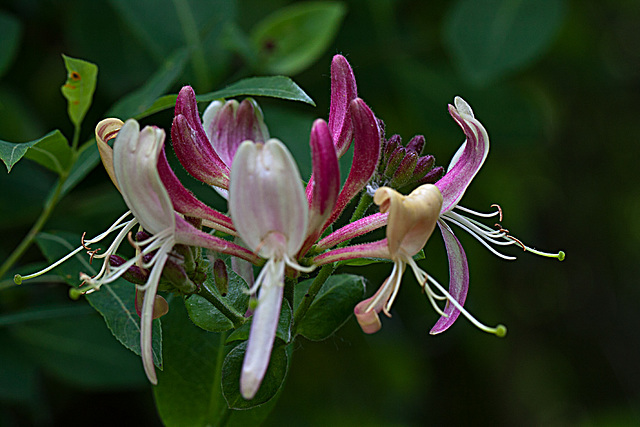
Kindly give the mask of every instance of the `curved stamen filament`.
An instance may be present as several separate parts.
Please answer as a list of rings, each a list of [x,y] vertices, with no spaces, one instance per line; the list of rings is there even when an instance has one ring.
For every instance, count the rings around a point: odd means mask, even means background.
[[[494,212],[486,213],[474,211],[474,210],[457,205],[453,209],[458,209],[464,212],[480,217],[485,217],[487,218],[497,216],[498,214],[501,222],[503,217],[502,212],[502,210],[500,206],[496,204],[492,204],[491,207],[495,207],[498,209]]]
[[[428,284],[428,280],[429,276],[426,272],[419,268],[416,262],[411,258],[410,259],[409,264],[413,271],[417,281],[423,289],[435,311],[441,316],[448,317],[444,312],[439,306],[435,300],[445,300],[447,296],[436,294],[431,288]]]
[[[462,228],[475,238],[489,250],[495,255],[501,258],[508,260],[515,260],[516,257],[504,255],[489,245],[486,240],[488,240],[495,244],[501,245],[510,244],[516,244],[512,241],[507,242],[507,243],[495,241],[487,237],[485,233],[477,233],[474,228],[469,227],[466,225],[450,217],[448,212],[442,217],[455,224]]]
[[[451,303],[457,309],[473,324],[480,329],[486,332],[494,334],[500,337],[504,337],[507,331],[505,326],[500,324],[493,328],[485,325],[480,322],[458,303],[456,299],[452,296],[434,279],[430,276],[428,276],[428,280],[441,292],[445,295],[449,303]]]

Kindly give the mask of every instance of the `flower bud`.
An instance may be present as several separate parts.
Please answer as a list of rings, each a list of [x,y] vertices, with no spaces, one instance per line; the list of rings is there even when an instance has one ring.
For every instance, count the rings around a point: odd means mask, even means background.
[[[414,171],[418,160],[418,154],[414,152],[406,150],[407,152],[397,169],[390,183],[391,187],[399,188],[408,183],[414,175]]]
[[[222,259],[216,259],[213,266],[213,273],[215,286],[224,298],[227,294],[228,290],[228,275],[226,265]]]
[[[409,142],[406,146],[406,148],[408,152],[414,152],[419,155],[422,151],[424,147],[425,143],[425,137],[422,135],[415,135]]]
[[[128,268],[127,270],[121,277],[130,282],[139,285],[144,285],[147,280],[149,275],[149,271],[138,266],[135,265]],[[109,264],[114,267],[117,267],[124,264],[126,261],[125,259],[117,255],[109,255]]]
[[[404,158],[406,151],[405,147],[399,145],[393,152],[390,156],[384,171],[384,176],[390,179],[393,177],[397,169]]]

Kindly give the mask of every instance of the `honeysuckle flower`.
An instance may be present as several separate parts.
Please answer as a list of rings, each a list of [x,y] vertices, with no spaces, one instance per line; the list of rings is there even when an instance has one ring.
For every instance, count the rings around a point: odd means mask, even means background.
[[[231,170],[229,197],[231,215],[238,234],[249,248],[267,260],[250,292],[258,292],[258,303],[254,313],[240,380],[240,389],[244,398],[252,399],[259,388],[269,363],[282,303],[285,265],[297,271],[309,272],[312,268],[300,266],[294,259],[306,236],[309,209],[299,171],[291,154],[279,140],[271,139],[263,144],[246,141],[241,144],[236,153]]]
[[[251,261],[256,261],[255,255],[243,248],[225,240],[212,236],[197,229],[175,211],[170,194],[161,178],[158,166],[163,153],[165,133],[162,129],[147,126],[141,132],[138,123],[134,120],[128,120],[118,132],[113,150],[113,161],[114,173],[118,186],[125,201],[137,221],[152,236],[136,243],[141,249],[136,257],[113,269],[109,268],[108,258],[99,274],[94,277],[83,276],[89,290],[94,290],[105,284],[110,283],[122,275],[134,264],[150,270],[146,283],[136,288],[144,293],[141,314],[141,350],[144,368],[151,383],[157,383],[153,362],[151,340],[153,314],[157,290],[161,275],[175,245],[180,244],[203,247],[232,254]],[[107,251],[104,256],[114,254],[116,247]],[[143,260],[144,256],[150,256],[150,260]]]
[[[323,249],[361,234],[360,223],[368,231],[387,223],[387,239],[376,242],[335,249],[314,257],[313,262],[317,265],[360,257],[374,257],[389,258],[395,263],[391,274],[374,296],[358,304],[354,310],[358,321],[365,332],[372,333],[380,329],[379,311],[389,315],[389,310],[397,293],[405,267],[409,264],[433,306],[442,315],[430,332],[436,334],[449,328],[461,313],[482,330],[502,337],[507,331],[502,325],[492,328],[482,324],[463,308],[469,286],[469,274],[467,258],[462,246],[445,220],[457,225],[466,230],[499,257],[510,260],[516,258],[501,253],[491,246],[519,245],[523,250],[544,256],[564,260],[564,252],[553,254],[538,251],[525,245],[498,224],[499,230],[494,229],[452,210],[456,209],[481,217],[502,216],[501,209],[489,214],[480,213],[458,206],[460,199],[486,159],[489,147],[489,140],[485,129],[475,117],[469,105],[458,96],[454,101],[455,106],[449,105],[449,112],[466,134],[466,140],[454,156],[448,171],[435,185],[423,184],[406,197],[387,187],[378,188],[373,199],[380,207],[380,213],[348,225],[321,240],[316,247]],[[450,281],[448,292],[434,279],[416,265],[411,256],[416,254],[429,238],[437,222],[440,228],[448,255]],[[446,300],[445,309],[440,308],[436,300]],[[433,285],[438,292],[433,291],[429,285]]]

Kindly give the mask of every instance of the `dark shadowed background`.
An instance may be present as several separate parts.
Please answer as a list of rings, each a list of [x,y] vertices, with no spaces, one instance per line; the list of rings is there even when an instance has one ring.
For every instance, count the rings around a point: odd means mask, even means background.
[[[470,259],[471,283],[466,307],[486,324],[505,323],[510,331],[504,340],[480,332],[463,318],[439,337],[427,333],[438,317],[409,273],[382,331],[366,337],[352,318],[332,339],[319,343],[299,340],[284,391],[266,425],[398,426],[441,425],[636,425],[640,423],[640,261],[640,146],[637,135],[640,86],[640,3],[631,1],[492,0],[437,2],[390,0],[345,0],[346,15],[320,56],[291,76],[315,100],[318,107],[260,98],[271,133],[291,147],[304,176],[309,174],[308,134],[313,118],[328,116],[331,55],[342,52],[354,67],[359,95],[386,124],[387,134],[399,133],[406,141],[416,134],[426,135],[426,151],[435,155],[438,164],[446,167],[464,137],[446,111],[456,94],[465,98],[491,135],[489,158],[462,200],[465,207],[485,211],[498,202],[505,213],[503,225],[527,244],[543,250],[567,252],[563,263],[514,250],[517,262],[501,261],[463,231],[457,233]],[[92,137],[92,127],[116,100],[141,87],[183,41],[176,11],[182,1],[105,1],[67,1],[3,0],[0,9],[0,140],[31,141],[58,127],[67,135],[73,133],[59,88],[66,78],[61,53],[97,63],[99,71],[95,101],[84,123],[82,141]],[[0,425],[96,425],[97,420],[145,425],[160,424],[139,358],[119,344],[83,301],[70,302],[65,284],[37,283],[12,288],[10,274],[0,284]],[[189,1],[209,24],[204,74],[189,62],[166,93],[191,83],[202,94],[249,75],[270,74],[275,66],[260,66],[243,56],[242,38],[266,15],[292,2],[249,0]],[[0,171],[0,259],[6,258],[35,220],[56,176],[25,159],[8,174]],[[123,201],[100,166],[59,204],[45,229],[98,234],[125,210]],[[448,279],[447,259],[437,232],[427,244],[425,268],[443,283]],[[369,278],[368,295],[374,292],[390,269],[390,264],[351,269]],[[70,308],[46,320],[15,315],[52,304]],[[144,120],[169,129],[172,114],[165,112]],[[202,198],[219,203],[210,191],[192,181],[192,189]],[[43,259],[35,246],[20,260],[20,266]],[[149,37],[148,28],[156,28],[157,37]]]

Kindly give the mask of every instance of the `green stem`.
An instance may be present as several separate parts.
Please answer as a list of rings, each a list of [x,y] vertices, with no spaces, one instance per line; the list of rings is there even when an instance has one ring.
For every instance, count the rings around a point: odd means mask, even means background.
[[[371,205],[373,201],[373,197],[366,192],[362,192],[359,202],[350,219],[350,223],[363,218],[366,211]]]
[[[198,31],[196,22],[189,4],[186,0],[172,0],[176,10],[178,19],[182,28],[183,33],[191,54],[191,63],[193,67],[198,85],[199,90],[205,92],[210,90],[211,81],[207,65],[205,56]]]
[[[293,320],[292,332],[292,336],[295,336],[297,327],[305,315],[322,286],[335,270],[333,264],[327,264],[322,267],[312,283],[308,291],[303,298],[299,306],[295,312]]]
[[[246,320],[243,315],[239,313],[234,309],[230,307],[215,294],[204,284],[202,284],[199,289],[198,294],[204,298],[217,308],[220,312],[232,322],[235,328],[240,327]]]
[[[225,401],[221,394],[221,384],[222,372],[221,372],[225,355],[225,343],[228,333],[222,331],[219,335],[220,340],[219,340],[215,371],[212,387],[212,390],[217,390],[217,393],[211,393],[209,415],[208,420],[213,424],[223,426],[227,424],[232,411],[224,404],[219,404]]]
[[[41,230],[52,213],[59,199],[66,177],[60,177],[52,197],[49,199],[39,217],[27,234],[20,243],[0,267],[0,278],[4,276],[12,267],[19,258],[23,255],[33,242],[36,236]]]

